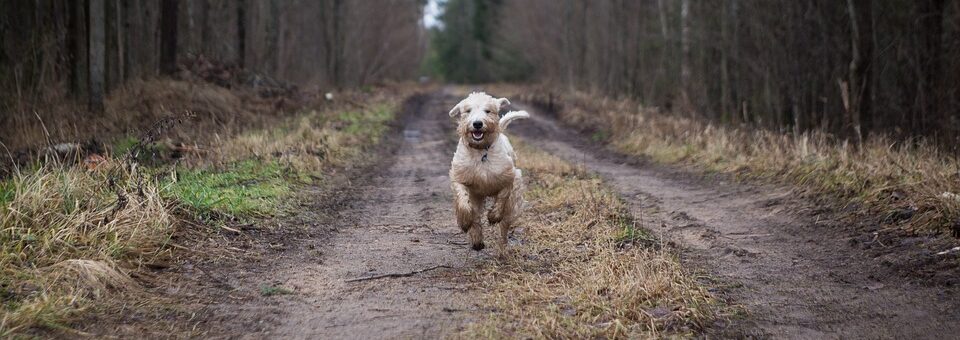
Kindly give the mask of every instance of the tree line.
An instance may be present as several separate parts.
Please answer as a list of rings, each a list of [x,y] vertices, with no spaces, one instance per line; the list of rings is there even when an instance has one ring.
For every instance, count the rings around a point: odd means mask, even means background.
[[[14,0],[0,2],[0,89],[5,111],[17,111],[12,103],[41,102],[50,96],[69,96],[88,103],[94,111],[101,110],[106,93],[130,80],[166,75],[175,77],[185,61],[200,59],[226,64],[280,81],[330,88],[352,87],[390,79],[408,79],[417,75],[428,38],[421,23],[424,0],[208,0]]]
[[[648,105],[662,106],[672,112],[730,124],[745,124],[797,132],[824,129],[844,138],[861,139],[878,133],[902,138],[925,136],[955,148],[960,141],[960,0],[833,0],[827,1],[747,0],[692,1],[688,0],[449,0],[442,20],[445,29],[433,31],[432,68],[456,81],[536,80],[564,88],[635,98]],[[474,70],[451,72],[464,56],[476,59],[466,63]]]

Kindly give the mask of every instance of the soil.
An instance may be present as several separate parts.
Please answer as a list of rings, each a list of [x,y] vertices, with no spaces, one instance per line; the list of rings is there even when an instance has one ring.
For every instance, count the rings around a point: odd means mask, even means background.
[[[206,254],[160,271],[154,289],[185,307],[160,314],[168,326],[140,326],[153,316],[133,313],[91,324],[82,331],[97,335],[195,336],[225,338],[438,338],[451,335],[486,312],[473,302],[476,293],[469,270],[493,259],[494,249],[473,252],[454,223],[447,172],[456,141],[447,111],[459,98],[441,91],[408,104],[404,118],[379,151],[380,160],[367,169],[345,172],[342,189],[314,188],[302,195],[301,210],[291,217],[268,221],[223,237],[241,260],[222,259]],[[711,176],[637,160],[593,145],[574,129],[558,124],[547,111],[529,109],[533,119],[511,125],[511,134],[601,175],[628,202],[639,221],[679,249],[685,264],[703,273],[704,284],[730,304],[741,306],[746,312],[710,326],[704,337],[807,338],[950,338],[960,334],[960,290],[956,288],[958,254],[935,255],[954,241],[935,237],[903,234],[870,221],[850,222],[849,212],[831,210],[781,187],[740,183],[721,176]]]

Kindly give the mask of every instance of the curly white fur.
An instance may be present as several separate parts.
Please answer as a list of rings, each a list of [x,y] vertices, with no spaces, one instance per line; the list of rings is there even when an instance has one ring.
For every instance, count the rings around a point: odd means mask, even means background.
[[[459,227],[468,234],[473,249],[480,250],[484,248],[482,233],[482,219],[485,200],[489,197],[494,199],[493,206],[487,214],[487,219],[491,225],[498,224],[500,235],[500,245],[505,249],[508,234],[523,209],[523,190],[522,171],[515,167],[516,154],[503,130],[514,120],[530,117],[526,111],[511,111],[500,117],[499,112],[502,106],[510,102],[504,98],[494,98],[481,92],[471,94],[450,111],[451,116],[459,115],[458,132],[460,140],[453,158],[450,172],[451,184],[455,197],[454,207]]]

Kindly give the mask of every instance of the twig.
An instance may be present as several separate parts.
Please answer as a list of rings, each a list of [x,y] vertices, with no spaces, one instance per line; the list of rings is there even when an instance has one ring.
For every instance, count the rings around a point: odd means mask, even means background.
[[[428,268],[416,270],[411,272],[397,273],[382,274],[378,275],[362,277],[345,280],[345,282],[355,282],[362,281],[379,279],[384,278],[392,278],[407,277],[422,273],[433,270],[441,268],[452,268],[447,265],[437,265]]]
[[[956,247],[946,250],[936,253],[936,255],[945,255],[956,252],[960,251],[960,246],[959,246],[957,247]]]

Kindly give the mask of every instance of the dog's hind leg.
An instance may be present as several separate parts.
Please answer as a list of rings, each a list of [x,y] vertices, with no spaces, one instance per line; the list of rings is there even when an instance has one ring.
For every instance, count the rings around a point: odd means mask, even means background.
[[[488,221],[491,225],[499,223],[503,220],[504,216],[509,213],[508,211],[510,208],[508,202],[510,202],[510,197],[513,190],[505,189],[499,192],[494,198],[494,202],[492,207],[488,213],[487,216]]]
[[[500,235],[501,252],[505,251],[507,247],[507,242],[509,232],[513,229],[514,224],[521,214],[523,205],[523,193],[524,187],[522,179],[522,173],[519,169],[515,169],[515,179],[510,189],[502,191],[497,197],[497,201],[490,215],[491,223],[493,223],[493,217],[499,217],[498,224]],[[499,210],[499,216],[493,216],[498,208]]]

